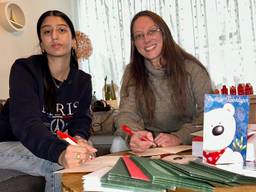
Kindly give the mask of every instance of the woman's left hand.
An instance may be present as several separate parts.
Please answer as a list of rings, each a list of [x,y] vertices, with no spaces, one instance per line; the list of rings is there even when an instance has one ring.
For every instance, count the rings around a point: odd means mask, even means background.
[[[166,133],[160,133],[155,139],[154,141],[157,146],[162,147],[176,146],[181,144],[182,143],[180,139],[175,135],[170,134]]]
[[[89,152],[90,153],[91,153],[89,157],[90,157],[90,159],[96,158],[95,157],[96,155],[95,154],[97,151],[97,149],[96,149],[88,143],[88,141],[79,136],[75,136],[74,138],[76,139],[78,145],[85,147]]]
[[[131,138],[130,141],[129,145],[131,150],[135,152],[143,152],[149,148],[153,145],[154,145],[152,133],[148,131],[142,130],[143,131],[138,130],[140,131],[134,131],[134,133]],[[145,141],[141,140],[141,137],[147,138],[147,140]]]

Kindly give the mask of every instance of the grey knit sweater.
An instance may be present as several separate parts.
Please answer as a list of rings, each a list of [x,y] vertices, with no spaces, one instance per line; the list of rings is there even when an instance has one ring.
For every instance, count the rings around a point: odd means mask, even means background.
[[[120,96],[120,100],[119,113],[115,121],[117,129],[116,135],[120,135],[125,138],[127,138],[120,128],[121,124],[126,124],[134,130],[141,130],[146,129],[152,132],[155,137],[160,132],[171,133],[177,136],[181,139],[183,144],[191,144],[191,138],[190,133],[199,130],[193,125],[202,124],[203,116],[204,95],[212,90],[211,87],[211,81],[207,72],[202,67],[190,60],[186,60],[185,63],[186,70],[189,75],[188,79],[189,83],[189,87],[192,97],[187,100],[187,109],[182,118],[178,118],[174,105],[171,99],[173,90],[170,90],[170,86],[168,86],[168,79],[164,69],[158,70],[154,69],[150,62],[144,61],[149,74],[149,81],[156,98],[156,103],[153,122],[149,125],[149,121],[145,115],[146,112],[141,107],[136,105],[134,92],[135,88],[130,86],[128,90],[129,94],[128,98],[124,93],[124,83],[122,86]],[[125,77],[130,72],[128,64],[124,74]]]

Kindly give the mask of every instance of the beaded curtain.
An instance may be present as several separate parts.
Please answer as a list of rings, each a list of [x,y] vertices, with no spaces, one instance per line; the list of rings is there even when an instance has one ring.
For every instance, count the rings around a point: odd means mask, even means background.
[[[205,65],[209,72],[213,81],[213,86],[218,89],[223,83],[229,86],[241,83],[250,82],[256,89],[256,42],[255,38],[256,20],[256,0],[152,0],[78,0],[73,3],[75,3],[76,23],[79,30],[86,33],[91,40],[93,48],[93,53],[88,60],[84,60],[80,65],[82,69],[92,74],[93,88],[96,93],[97,97],[102,98],[102,89],[106,75],[109,80],[113,80],[120,87],[121,80],[125,65],[128,64],[130,57],[130,22],[133,16],[138,12],[142,10],[151,10],[162,16],[168,25],[176,42],[186,50],[195,56]]]

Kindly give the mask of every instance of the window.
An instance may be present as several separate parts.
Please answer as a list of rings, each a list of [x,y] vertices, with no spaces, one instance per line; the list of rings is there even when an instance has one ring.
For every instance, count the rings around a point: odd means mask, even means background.
[[[209,72],[213,81],[213,85],[218,88],[223,84],[230,86],[248,82],[256,88],[256,80],[255,76],[256,70],[256,1],[252,0],[192,0],[188,1],[168,0],[125,0],[121,1],[117,0],[79,0],[74,2],[76,4],[77,22],[79,30],[86,33],[91,39],[93,47],[93,53],[91,57],[81,65],[82,69],[92,74],[93,79],[93,87],[96,92],[97,97],[102,98],[102,88],[104,84],[104,79],[107,74],[109,81],[113,79],[116,84],[120,85],[123,72],[125,65],[128,64],[130,55],[130,22],[133,16],[139,11],[147,9],[155,12],[162,16],[170,28],[176,42],[189,52],[195,56],[205,65]]]

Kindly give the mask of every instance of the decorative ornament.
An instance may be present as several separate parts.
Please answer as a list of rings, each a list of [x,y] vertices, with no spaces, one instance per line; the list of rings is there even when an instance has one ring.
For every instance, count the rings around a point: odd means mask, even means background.
[[[78,31],[76,31],[76,39],[77,41],[75,49],[76,51],[77,59],[79,60],[88,59],[89,57],[92,53],[93,48],[92,47],[91,41],[87,35],[82,32]]]

